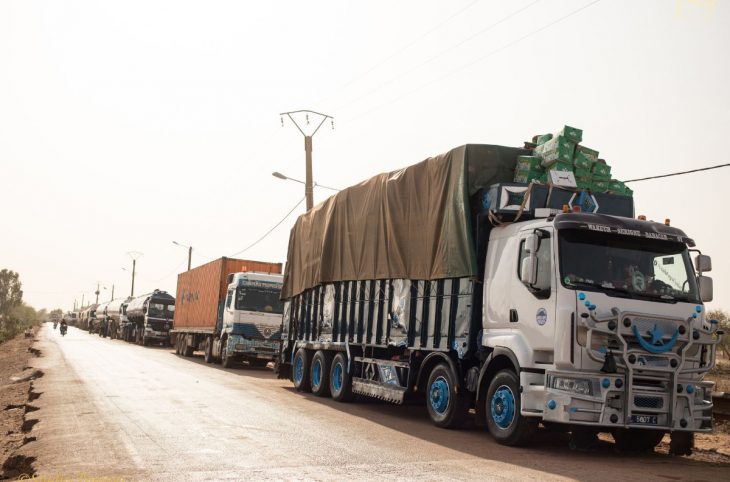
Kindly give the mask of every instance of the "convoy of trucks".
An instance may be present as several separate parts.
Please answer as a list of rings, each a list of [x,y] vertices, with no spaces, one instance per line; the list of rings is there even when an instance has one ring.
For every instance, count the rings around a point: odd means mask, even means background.
[[[538,424],[571,426],[578,433],[612,432],[619,446],[642,449],[656,446],[665,432],[703,432],[712,430],[711,385],[702,378],[714,365],[718,326],[707,318],[703,302],[712,300],[711,262],[679,228],[634,216],[633,198],[624,195],[598,194],[568,186],[512,183],[517,157],[532,152],[526,149],[469,144],[401,170],[383,174],[338,193],[300,217],[291,231],[282,295],[285,302],[282,330],[282,348],[277,368],[280,377],[290,377],[297,389],[347,402],[356,394],[398,403],[417,395],[424,397],[430,417],[438,427],[458,427],[472,407],[479,425],[485,425],[499,443],[517,446],[529,442]]]
[[[708,319],[704,303],[712,300],[711,259],[696,249],[694,241],[668,221],[658,223],[636,215],[630,189],[617,193],[578,188],[570,175],[513,183],[518,158],[532,153],[531,149],[489,145],[466,145],[400,170],[380,175],[341,191],[299,217],[291,231],[285,273],[281,264],[222,257],[178,275],[176,297],[159,290],[138,297],[115,300],[64,315],[87,330],[147,346],[152,343],[175,346],[176,354],[187,357],[201,350],[207,363],[220,362],[225,369],[242,360],[255,367],[274,362],[278,377],[291,379],[297,390],[345,402],[361,395],[400,404],[415,397],[424,400],[430,417],[437,427],[458,428],[472,409],[478,422],[502,445],[522,445],[530,441],[538,424],[569,427],[577,441],[591,441],[598,432],[611,432],[620,448],[638,450],[654,448],[666,432],[672,432],[677,453],[688,453],[692,433],[712,430],[712,383],[702,380],[715,363],[715,348],[722,336],[715,321]]]
[[[282,303],[280,299],[282,280],[280,263],[269,263],[223,257],[178,275],[176,298],[175,327],[172,331],[173,341],[177,355],[190,356],[197,350],[203,351],[206,363],[219,361],[226,369],[237,362],[246,361],[253,366],[264,366],[278,356],[279,350]]]

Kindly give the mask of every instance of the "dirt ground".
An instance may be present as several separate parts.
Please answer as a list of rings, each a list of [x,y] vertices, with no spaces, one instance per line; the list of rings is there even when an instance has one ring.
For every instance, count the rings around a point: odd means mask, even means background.
[[[38,420],[33,417],[33,413],[36,409],[31,402],[40,395],[33,391],[33,380],[44,375],[41,371],[28,367],[29,361],[32,357],[41,356],[32,346],[36,337],[26,338],[23,334],[0,345],[0,479],[13,479],[22,474],[32,474],[34,457],[18,454],[20,448],[36,440],[31,431]]]

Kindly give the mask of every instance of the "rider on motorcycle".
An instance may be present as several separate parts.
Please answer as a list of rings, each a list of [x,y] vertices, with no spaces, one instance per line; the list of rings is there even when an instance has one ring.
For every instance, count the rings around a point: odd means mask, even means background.
[[[64,335],[66,333],[67,329],[67,322],[64,320],[62,320],[60,330],[62,335]]]

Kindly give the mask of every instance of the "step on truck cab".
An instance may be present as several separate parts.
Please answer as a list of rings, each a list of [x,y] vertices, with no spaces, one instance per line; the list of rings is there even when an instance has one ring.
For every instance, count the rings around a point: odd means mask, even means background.
[[[145,346],[153,344],[170,345],[170,331],[173,327],[173,322],[175,310],[175,298],[165,291],[155,290],[154,291],[134,298],[129,301],[126,308],[126,315],[131,326],[130,337],[129,341]]]
[[[715,347],[722,335],[707,317],[704,303],[712,298],[711,262],[682,231],[669,225],[635,217],[632,197],[532,181],[529,185],[511,182],[518,156],[529,154],[530,150],[488,145],[467,145],[401,170],[380,175],[342,191],[300,217],[291,231],[282,297],[285,301],[278,374],[290,378],[297,389],[347,402],[355,393],[399,403],[410,397],[422,398],[433,421],[438,427],[459,427],[471,407],[475,409],[477,425],[485,425],[497,441],[510,446],[528,443],[538,424],[567,426],[574,433],[611,432],[621,447],[652,449],[665,433],[710,431],[712,424],[711,383],[702,381],[705,373],[714,366]]]
[[[277,358],[280,347],[280,331],[283,303],[280,299],[282,281],[281,264],[228,258],[221,258],[178,275],[177,296],[177,309],[175,317],[174,343],[177,353],[182,356],[192,356],[194,351],[203,351],[207,362],[219,361],[226,369],[238,362],[246,361],[250,366],[265,366]]]

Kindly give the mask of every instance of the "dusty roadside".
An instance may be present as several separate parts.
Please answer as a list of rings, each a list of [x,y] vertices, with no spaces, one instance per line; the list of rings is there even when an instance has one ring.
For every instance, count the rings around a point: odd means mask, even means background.
[[[37,409],[32,402],[40,396],[33,388],[34,380],[43,376],[43,371],[30,367],[31,359],[40,356],[40,352],[33,348],[38,328],[35,328],[33,337],[26,337],[22,334],[0,345],[0,479],[13,479],[22,474],[32,475],[34,473],[33,464],[35,458],[24,453],[23,447],[37,439],[33,435],[33,426],[38,422],[33,413]]]

